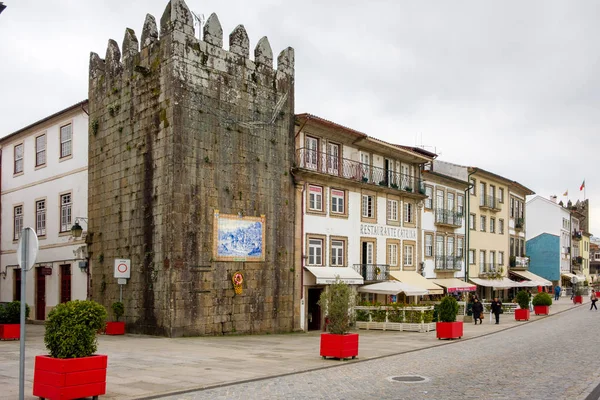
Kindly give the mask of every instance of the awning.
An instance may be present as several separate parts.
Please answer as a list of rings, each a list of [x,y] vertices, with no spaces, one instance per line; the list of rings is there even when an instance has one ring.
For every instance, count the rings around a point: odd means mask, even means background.
[[[490,279],[470,278],[470,280],[477,285],[487,287],[491,287],[495,289],[503,289],[517,287],[522,287],[522,285],[518,282],[513,281],[505,277],[501,279]]]
[[[576,277],[576,275],[571,273],[565,272],[561,272],[561,276],[563,277],[567,277],[567,278],[571,279],[575,277]]]
[[[347,284],[353,284],[362,285],[364,281],[362,276],[352,268],[348,267],[304,267],[316,277],[316,284],[330,284],[335,283],[337,279]]]
[[[536,283],[531,285],[533,286],[552,286],[552,282],[542,277],[532,273],[528,271],[509,271],[512,273],[522,278],[527,279],[529,282]],[[519,282],[523,284],[527,282]]]
[[[428,291],[424,289],[420,288],[395,280],[388,281],[372,284],[366,285],[358,288],[358,292],[371,293],[391,295],[396,295],[399,293],[403,293],[407,296],[416,296],[427,295]]]
[[[447,279],[433,279],[432,281],[438,285],[446,288],[448,293],[459,292],[467,292],[476,290],[476,285],[466,282],[456,278],[451,278]]]
[[[430,295],[443,294],[443,288],[437,285],[430,280],[415,272],[411,271],[390,271],[390,275],[392,278],[404,283],[424,289],[426,289]]]
[[[581,275],[576,275],[571,273],[565,272],[561,272],[561,276],[569,278],[572,283],[582,283],[586,280],[587,280],[585,276]]]

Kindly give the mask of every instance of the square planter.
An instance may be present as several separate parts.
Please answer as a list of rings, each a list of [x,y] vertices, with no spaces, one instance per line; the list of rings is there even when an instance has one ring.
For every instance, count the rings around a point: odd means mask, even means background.
[[[543,306],[537,305],[539,306],[534,306],[534,311],[535,315],[547,315],[549,314],[550,306]]]
[[[574,304],[578,304],[576,303],[582,304],[583,300],[583,296],[574,296],[573,300]]]
[[[529,309],[515,309],[515,320],[518,321],[528,321],[530,318],[530,313]]]
[[[125,333],[125,322],[108,322],[106,323],[105,334],[108,335],[124,335]]]
[[[35,361],[33,387],[33,395],[42,399],[63,400],[68,400],[89,397],[95,397],[106,394],[106,379],[107,355],[94,355],[89,357],[65,359],[54,358],[47,356],[36,356]]]
[[[436,337],[439,339],[454,339],[458,338],[458,339],[462,338],[463,334],[463,322],[460,321],[456,322],[436,322]]]
[[[354,359],[358,354],[359,335],[355,333],[351,333],[343,335],[340,335],[328,333],[321,333],[320,348],[320,354],[323,358],[330,357],[341,359],[352,358]]]
[[[20,324],[0,324],[0,340],[16,340],[20,339]]]

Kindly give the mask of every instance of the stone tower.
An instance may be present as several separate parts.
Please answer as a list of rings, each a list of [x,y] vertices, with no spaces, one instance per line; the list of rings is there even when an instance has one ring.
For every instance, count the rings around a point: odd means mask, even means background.
[[[223,49],[223,32],[217,16],[212,13],[203,28],[202,41],[195,37],[192,16],[183,0],[170,0],[160,20],[160,35],[154,16],[146,15],[140,44],[133,30],[126,29],[121,51],[115,40],[109,40],[105,60],[91,52],[89,74],[89,226],[88,241],[92,280],[92,298],[108,307],[119,298],[119,288],[113,274],[115,258],[131,258],[131,277],[123,289],[127,330],[133,332],[170,336],[210,335],[291,331],[298,327],[295,299],[300,299],[299,272],[294,270],[294,185],[290,172],[294,158],[294,53],[291,47],[278,54],[276,70],[268,38],[262,37],[254,50],[254,61],[249,58],[249,39],[243,25],[238,25],[229,36],[229,51]],[[231,221],[262,220],[262,259],[216,257],[218,229],[216,222],[220,215],[229,217]],[[234,291],[231,275],[240,271],[244,279],[241,294]]]

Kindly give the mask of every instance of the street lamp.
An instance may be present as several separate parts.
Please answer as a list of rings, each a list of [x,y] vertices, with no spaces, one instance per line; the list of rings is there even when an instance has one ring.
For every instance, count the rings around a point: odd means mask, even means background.
[[[83,229],[79,223],[80,220],[87,223],[87,218],[81,217],[76,217],[75,222],[71,229],[71,234],[74,238],[78,238],[82,236]]]

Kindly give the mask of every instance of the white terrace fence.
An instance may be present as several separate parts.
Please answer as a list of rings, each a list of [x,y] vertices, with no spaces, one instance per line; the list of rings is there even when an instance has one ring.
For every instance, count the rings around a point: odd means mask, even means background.
[[[390,306],[355,306],[356,325],[358,329],[375,330],[390,330],[403,331],[426,332],[435,330],[435,322],[433,321],[434,311],[434,305],[427,306],[410,306],[406,307]]]

